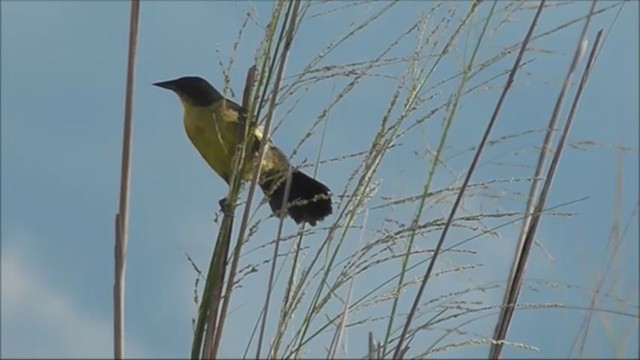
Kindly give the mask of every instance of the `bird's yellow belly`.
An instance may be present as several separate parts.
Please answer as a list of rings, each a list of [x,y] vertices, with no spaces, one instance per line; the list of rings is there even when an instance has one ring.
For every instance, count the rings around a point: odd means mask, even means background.
[[[232,122],[220,121],[216,121],[212,117],[211,110],[206,110],[199,114],[199,109],[185,113],[184,122],[185,129],[188,136],[192,143],[210,167],[220,176],[228,182],[231,176],[233,156],[236,146],[236,140],[235,142],[237,124]]]
[[[186,132],[192,143],[210,167],[227,182],[229,182],[233,171],[233,156],[236,149],[238,132],[243,130],[243,125],[239,122],[232,120],[220,120],[213,117],[221,113],[205,107],[192,107],[185,109],[184,124]],[[287,158],[276,148],[269,144],[261,165],[262,175],[271,176],[275,172],[286,172],[288,165]],[[250,151],[245,157],[245,161],[242,171],[242,180],[251,180],[252,172],[252,160],[256,154]],[[256,131],[256,137],[259,142],[262,136],[261,132]]]

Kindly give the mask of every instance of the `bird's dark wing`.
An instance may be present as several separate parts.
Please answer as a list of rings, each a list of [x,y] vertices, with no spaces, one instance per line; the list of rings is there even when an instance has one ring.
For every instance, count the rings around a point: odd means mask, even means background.
[[[266,151],[264,162],[270,164],[263,169],[265,176],[272,176],[274,172],[286,172],[289,165],[288,159],[282,151],[274,145],[270,138],[268,139],[267,152]],[[232,101],[227,99],[226,104],[228,110],[231,110],[238,115],[234,117],[238,123],[244,125],[246,121],[246,110],[240,105]],[[252,149],[255,154],[258,154],[260,145],[264,134],[262,126],[258,126],[254,132],[254,141],[252,145]]]
[[[232,110],[238,114],[234,120],[240,122],[241,124],[245,124],[246,120],[246,110],[240,105],[235,102],[228,99],[225,99],[225,106],[228,110]]]
[[[247,115],[246,109],[242,106],[231,100],[225,98],[225,107],[226,109],[224,117],[226,121],[231,121],[236,122],[244,127],[246,123]],[[254,140],[252,145],[252,149],[254,153],[258,153],[259,151],[260,142],[262,138],[262,128],[258,127],[254,133]]]

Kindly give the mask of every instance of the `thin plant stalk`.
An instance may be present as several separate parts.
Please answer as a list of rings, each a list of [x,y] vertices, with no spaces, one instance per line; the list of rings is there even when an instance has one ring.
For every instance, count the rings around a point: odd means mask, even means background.
[[[199,318],[199,323],[206,325],[206,329],[202,357],[206,359],[210,359],[214,358],[215,352],[212,344],[218,329],[220,298],[225,275],[225,260],[227,256],[233,227],[233,214],[235,210],[235,200],[233,200],[234,205],[226,205],[220,229],[217,239],[207,278],[200,309],[200,315],[207,319],[201,323],[202,318]],[[239,167],[241,156],[234,156],[234,169],[237,169],[233,173],[237,174]],[[231,180],[233,184],[236,175],[232,175]],[[229,192],[235,192],[234,188],[232,185]]]
[[[306,224],[304,222],[299,230],[300,234],[296,239],[294,246],[295,250],[291,265],[291,269],[284,294],[283,298],[280,318],[277,327],[276,336],[272,344],[270,352],[276,353],[279,349],[280,343],[286,329],[287,324],[286,323],[291,316],[295,307],[290,307],[290,302],[292,299],[292,292],[295,282],[296,268],[298,267],[301,244],[304,234]],[[321,162],[321,155],[324,145],[328,123],[329,122],[325,121],[315,162],[313,177],[317,176],[318,167]]]
[[[267,29],[267,43],[262,54],[262,63],[257,82],[252,77],[251,87],[247,88],[249,84],[248,80],[244,93],[243,106],[246,112],[246,122],[244,131],[244,135],[247,140],[242,148],[242,152],[253,146],[253,136],[248,136],[251,132],[256,130],[256,120],[259,116],[261,105],[264,99],[265,91],[262,95],[262,99],[258,103],[258,91],[253,91],[253,88],[259,89],[262,84],[267,83],[273,68],[273,61],[270,69],[266,71],[269,60],[269,50],[271,46],[273,35],[273,31],[280,15],[281,3],[278,2],[272,16],[272,20]],[[247,200],[242,221],[240,225],[240,229],[226,285],[224,297],[221,297],[222,307],[219,316],[218,325],[213,342],[213,352],[217,354],[222,336],[227,313],[230,302],[242,245],[247,226],[248,212],[251,206],[251,202],[257,181],[257,177],[253,177],[250,186],[249,197]],[[268,142],[268,134],[264,133],[261,144]],[[255,117],[253,109],[256,108]]]
[[[114,308],[113,321],[113,350],[115,359],[123,359],[125,352],[124,342],[125,286],[126,256],[128,237],[128,219],[130,184],[132,134],[133,88],[135,69],[135,58],[136,54],[140,4],[138,0],[131,0],[130,17],[129,42],[128,53],[125,98],[123,142],[122,147],[121,172],[120,185],[119,208],[115,218],[115,267],[113,295]]]
[[[495,359],[499,358],[502,348],[502,342],[506,335],[514,310],[514,305],[517,300],[521,288],[529,252],[541,215],[536,211],[543,207],[555,173],[556,168],[570,129],[577,106],[595,58],[602,33],[600,30],[597,36],[575,97],[572,106],[546,176],[540,196],[537,200],[531,200],[535,193],[532,185],[530,197],[531,202],[535,201],[533,208],[533,215],[524,219],[519,246],[516,256],[511,278],[508,284],[503,305],[495,330],[494,337],[495,342],[491,345],[489,356]],[[556,126],[564,96],[577,66],[586,48],[586,33],[595,9],[596,1],[594,0],[585,21],[574,55],[572,62],[569,68],[552,114],[538,162],[538,168],[542,168],[546,153],[549,151],[549,145],[551,138],[550,134]],[[532,210],[528,208],[527,214]]]
[[[297,333],[297,344],[291,354],[295,359],[302,345],[309,340],[305,338],[313,317],[321,303],[325,303],[327,296],[321,299],[322,291],[341,245],[356,215],[356,210],[364,205],[366,192],[381,161],[398,131],[402,123],[406,118],[416,99],[419,92],[426,82],[426,76],[414,84],[410,95],[407,99],[400,115],[396,121],[391,127],[387,128],[388,121],[391,117],[391,109],[395,106],[399,93],[395,93],[388,110],[383,117],[380,128],[373,141],[367,157],[362,166],[363,172],[359,179],[354,192],[355,196],[350,196],[337,217],[336,223],[344,216],[348,217],[341,228],[342,232],[331,257],[326,264],[321,279],[303,320],[302,330]],[[395,42],[378,56],[373,62],[379,61],[402,37],[414,30],[418,25],[413,25],[409,30],[398,37]],[[318,255],[325,248],[338,230],[338,227],[331,227],[325,241],[318,251]],[[309,268],[313,266],[320,256],[315,256]],[[296,291],[300,294],[303,281]],[[348,211],[349,207],[354,210]]]
[[[267,321],[268,318],[270,301],[272,293],[279,249],[285,215],[287,210],[286,208],[290,194],[292,174],[292,168],[291,165],[288,169],[285,185],[285,189],[282,202],[282,208],[280,209],[278,231],[275,242],[274,247],[273,257],[272,257],[266,296],[265,297],[265,302],[263,308],[257,348],[256,353],[256,359],[259,359]],[[270,354],[267,354],[266,358],[270,358]]]
[[[495,122],[514,79],[539,18],[546,0],[542,0],[539,5],[526,36],[522,43],[520,50],[500,97],[474,156],[451,210],[438,242],[428,266],[413,304],[405,322],[402,332],[397,343],[393,358],[400,358],[405,351],[404,342],[411,324],[412,320],[416,313],[426,286],[428,280],[432,272],[439,253],[441,249],[458,207],[461,202],[463,195],[477,164]]]
[[[329,359],[334,359],[338,348],[340,347],[344,331],[346,327],[347,320],[347,316],[349,312],[353,290],[353,285],[355,281],[355,276],[350,279],[348,288],[347,293],[347,297],[344,304],[340,318],[340,321],[337,327],[329,349],[328,356]],[[362,246],[363,240],[365,236],[369,211],[368,208],[365,212],[362,226],[358,243],[358,248],[357,252],[359,252]]]
[[[240,187],[240,180],[238,176],[241,166],[244,162],[246,144],[244,139],[246,131],[239,131],[240,141],[232,160],[233,167],[222,221],[211,262],[198,314],[198,318],[192,346],[191,358],[196,359],[201,357],[208,358],[213,358],[217,352],[215,341],[221,329],[222,318],[219,309],[221,298],[221,293],[225,275],[226,264],[233,225],[233,216]],[[243,103],[248,99],[247,93],[251,94],[251,90],[255,76],[255,68],[251,67],[247,73]],[[200,350],[204,342],[204,348],[201,355]]]
[[[249,193],[245,205],[245,209],[239,231],[237,245],[235,251],[226,291],[223,301],[223,308],[220,314],[220,322],[218,331],[217,331],[214,343],[214,348],[218,349],[222,333],[221,329],[224,323],[233,285],[233,278],[238,261],[241,247],[246,232],[252,200],[254,196],[261,170],[260,166],[254,166],[253,176],[249,188]],[[267,114],[265,123],[263,127],[263,136],[260,143],[259,153],[255,160],[257,164],[261,164],[266,152],[266,147],[269,137],[269,132],[274,112],[275,104],[286,61],[286,57],[290,48],[290,42],[285,41],[284,48],[282,52],[281,62],[274,82],[274,89],[271,95],[271,101],[267,110]],[[296,1],[293,6],[297,9],[300,1]],[[265,75],[263,71],[260,75],[262,80]]]
[[[619,254],[619,249],[622,244],[620,233],[621,228],[622,196],[623,172],[623,153],[619,149],[616,153],[617,166],[616,167],[616,182],[614,191],[612,215],[612,224],[609,236],[608,247],[609,253],[604,266],[604,270],[599,274],[595,282],[594,291],[589,306],[595,309],[598,305],[598,301],[604,285],[612,265],[616,263],[617,258]],[[578,334],[574,340],[570,354],[573,353],[577,345],[578,347],[578,357],[584,358],[586,354],[584,352],[586,346],[594,311],[589,311],[585,316]]]
[[[267,115],[267,121],[264,128],[264,135],[266,138],[271,124],[282,79],[284,75],[284,71],[293,40],[296,23],[301,1],[297,0],[289,4],[291,13],[282,51],[280,55],[280,59],[279,66],[275,75],[274,83]],[[276,241],[274,248],[274,256],[272,261],[267,294],[265,300],[264,310],[256,354],[256,358],[259,358],[265,330],[270,300],[278,253],[279,244],[281,239],[282,227],[289,195],[291,183],[291,167],[289,167],[287,177],[283,202],[283,209],[281,209],[280,219]],[[264,155],[264,149],[267,146],[261,146],[260,160],[259,165]],[[259,167],[257,167],[254,176],[259,177]],[[248,221],[249,210],[245,212]],[[283,26],[287,26],[286,22]]]
[[[385,355],[391,334],[400,296],[400,291],[404,285],[404,277],[406,273],[410,255],[417,232],[417,227],[422,214],[436,168],[440,162],[440,157],[447,139],[448,132],[453,121],[457,106],[463,91],[464,87],[467,83],[468,77],[473,67],[475,58],[483,39],[490,20],[495,9],[497,2],[495,0],[483,27],[471,58],[465,68],[452,105],[448,116],[446,120],[446,124],[441,137],[439,143],[432,165],[428,172],[427,179],[423,188],[423,193],[416,213],[411,224],[412,230],[409,240],[407,244],[405,253],[401,261],[400,275],[396,289],[397,294],[394,298],[383,344],[382,351]],[[466,17],[456,31],[462,30],[462,25],[466,24],[480,3],[474,2]]]
[[[222,300],[222,308],[220,314],[220,322],[218,328],[223,329],[230,301],[240,256],[248,221],[248,214],[252,201],[253,195],[257,181],[255,172],[250,185],[249,197],[245,205],[245,209],[236,245],[234,251],[224,296]],[[276,23],[280,16],[281,2],[278,2],[273,13],[271,24],[267,28],[267,44],[262,55],[262,62],[257,81],[254,85],[257,90],[262,84],[268,83],[273,67],[273,61],[271,68],[267,71],[267,65],[269,61],[269,51]],[[245,137],[251,131],[255,131],[255,119],[259,118],[259,114],[266,92],[266,87],[259,102],[258,99],[258,90],[254,91],[250,101],[242,103],[247,112],[247,121],[245,129]],[[223,331],[219,331],[216,335],[214,342],[214,347],[218,349]],[[244,147],[245,149],[252,146],[253,137],[248,137]],[[268,134],[264,132],[261,146],[268,141]],[[255,117],[253,114],[254,105],[257,107]]]
[[[226,249],[213,257],[203,296],[203,300],[200,307],[196,329],[192,346],[192,358],[199,358],[202,344],[202,335],[205,324],[204,318],[211,308],[209,301],[213,302],[214,312],[209,325],[217,325],[213,328],[207,328],[204,356],[210,358],[217,354],[227,312],[234,277],[238,261],[238,254],[234,254],[224,298],[220,288],[215,292],[215,299],[211,299],[210,285],[217,276],[211,271],[215,268],[213,263],[216,259],[221,266],[225,266],[228,252],[228,243]],[[232,215],[235,210],[236,200],[240,187],[240,178],[235,176],[244,160],[246,150],[251,144],[253,137],[248,137],[248,141],[241,141],[234,155],[234,168],[227,198],[227,207],[218,238],[224,233],[229,238],[232,224]],[[242,138],[247,138],[248,132],[255,129],[253,122],[253,107],[257,99],[253,91],[256,70],[253,66],[248,73],[244,91],[243,106],[246,112],[246,122],[244,131],[240,134]],[[258,85],[262,83],[268,58],[268,50],[272,42],[268,41],[266,54],[261,68]],[[281,7],[277,5],[275,13],[276,17],[271,24],[275,24],[279,15],[278,11]],[[267,40],[272,38],[271,25],[267,32]],[[225,268],[217,267],[223,279]],[[222,308],[218,313],[217,309],[220,301],[222,301]],[[240,242],[236,247],[235,251],[239,253]],[[219,286],[223,284],[218,281]]]
[[[623,154],[621,150],[616,151],[617,166],[616,167],[616,182],[614,191],[612,215],[612,223],[607,246],[609,250],[609,255],[604,265],[604,269],[598,276],[591,299],[590,306],[596,308],[598,304],[598,299],[613,264],[615,264],[619,253],[620,246],[622,245],[621,226],[623,175]],[[590,310],[585,316],[579,332],[574,340],[570,354],[572,354],[579,343],[578,357],[585,357],[584,352],[594,312]]]
[[[207,283],[203,292],[203,298],[200,310],[200,315],[204,315],[203,308],[209,315],[206,324],[206,333],[204,341],[203,358],[208,359],[216,358],[218,347],[217,339],[221,336],[224,319],[223,311],[220,311],[221,302],[224,309],[224,300],[222,293],[226,271],[227,260],[229,252],[229,248],[233,226],[233,219],[236,207],[237,197],[240,190],[240,182],[238,173],[242,171],[242,164],[244,163],[245,151],[244,146],[240,145],[236,148],[232,163],[234,164],[226,203],[224,211],[224,215],[216,243],[216,246],[207,278]],[[210,279],[212,282],[212,291],[208,291]],[[197,327],[197,334],[201,331],[201,327]],[[205,302],[209,304],[203,306]],[[194,337],[194,342],[197,338],[198,337]],[[194,354],[192,351],[192,359]]]

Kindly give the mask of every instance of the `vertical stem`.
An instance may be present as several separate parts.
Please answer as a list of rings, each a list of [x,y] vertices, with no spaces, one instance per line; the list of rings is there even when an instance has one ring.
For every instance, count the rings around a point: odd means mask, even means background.
[[[411,309],[408,315],[397,343],[393,358],[402,359],[408,348],[403,345],[406,338],[413,319],[416,313],[427,284],[432,272],[437,259],[452,223],[454,217],[461,202],[465,190],[476,167],[491,131],[496,121],[504,101],[512,84],[536,25],[546,0],[542,0],[539,4],[536,14],[535,14],[510,73],[506,83],[495,107],[492,115],[487,125],[459,191],[450,212],[435,249],[416,295]]]
[[[527,202],[525,213],[525,218],[523,222],[512,264],[509,279],[506,286],[502,304],[493,336],[494,343],[490,346],[489,358],[499,359],[503,345],[511,320],[522,283],[525,268],[532,243],[527,243],[527,239],[534,239],[527,234],[532,229],[531,225],[534,219],[541,215],[535,211],[540,201],[545,201],[538,195],[539,179],[543,178],[543,170],[547,156],[551,151],[552,136],[556,128],[562,105],[566,92],[570,85],[573,74],[584,52],[583,44],[590,21],[595,9],[596,1],[594,0],[582,29],[573,58],[564,80],[553,110],[541,148]],[[555,152],[561,152],[560,142]],[[550,180],[547,176],[544,185]]]
[[[279,220],[278,232],[274,246],[274,250],[267,288],[267,292],[264,303],[260,330],[259,333],[256,354],[256,359],[260,359],[260,354],[265,332],[266,324],[269,312],[269,308],[273,285],[279,248],[282,232],[283,221],[287,210],[290,193],[293,167],[289,166],[285,185],[285,189],[279,216]],[[266,358],[271,357],[270,350],[267,354]]]
[[[234,251],[234,255],[228,280],[220,317],[220,322],[218,332],[216,333],[215,346],[217,348],[220,342],[223,327],[228,305],[231,300],[231,296],[236,270],[240,255],[241,246],[247,230],[251,205],[260,176],[261,166],[255,166],[253,170],[251,181],[249,185],[248,193],[244,211],[237,239],[237,245]],[[300,0],[288,3],[290,9],[292,9],[292,18],[290,22],[290,27],[285,40],[283,49],[281,53],[279,66],[277,70],[267,114],[263,128],[263,137],[260,142],[260,146],[255,161],[258,165],[262,163],[266,152],[275,105],[283,75],[287,57],[293,38],[293,30],[295,29],[296,17],[300,4]],[[283,29],[287,28],[284,23]]]
[[[133,87],[139,13],[139,0],[132,0],[130,12],[130,26],[126,84],[122,154],[120,187],[119,208],[115,218],[115,273],[113,294],[114,308],[113,320],[114,342],[114,359],[122,359],[124,355],[124,292],[126,256],[128,228],[128,216],[130,185],[130,171],[132,119],[133,95]]]

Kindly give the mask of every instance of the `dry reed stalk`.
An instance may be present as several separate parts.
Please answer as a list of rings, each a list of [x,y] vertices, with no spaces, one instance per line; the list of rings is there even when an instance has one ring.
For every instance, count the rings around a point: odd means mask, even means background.
[[[445,239],[458,207],[461,202],[465,190],[475,169],[477,163],[502,106],[508,92],[512,84],[525,52],[544,6],[545,0],[542,0],[532,21],[528,31],[523,41],[518,55],[489,122],[486,128],[476,152],[467,172],[460,190],[453,205],[430,262],[423,278],[411,309],[409,313],[394,352],[393,358],[400,358],[407,350],[403,345],[404,340],[408,332],[411,322],[417,311],[423,293]]]
[[[197,332],[194,336],[194,343],[192,347],[192,358],[197,358],[201,356],[206,359],[216,358],[218,352],[220,339],[223,331],[226,309],[222,296],[233,223],[233,219],[237,198],[240,188],[240,179],[237,177],[244,162],[245,152],[247,145],[245,141],[247,128],[251,128],[250,119],[248,116],[245,129],[241,129],[239,135],[240,141],[233,158],[234,165],[229,188],[224,215],[207,277],[207,286],[205,286],[198,322]],[[250,109],[251,97],[255,80],[256,67],[252,66],[248,71],[246,76],[243,101],[244,109]],[[206,324],[206,332],[202,342],[201,333]],[[202,356],[199,349],[203,342]],[[222,310],[219,309],[222,301]],[[211,282],[211,290],[208,289]],[[203,320],[206,314],[207,319]]]
[[[118,212],[115,217],[115,245],[114,249],[115,261],[115,273],[113,293],[114,312],[113,317],[113,343],[114,359],[124,359],[124,309],[125,286],[126,254],[128,235],[128,219],[130,184],[131,155],[132,135],[133,84],[134,80],[139,13],[139,0],[131,0],[130,24],[125,99],[123,140],[122,149],[119,207]]]
[[[264,127],[264,138],[260,145],[260,152],[258,164],[261,163],[266,151],[266,145],[271,124],[276,105],[276,103],[289,53],[293,41],[295,28],[301,1],[295,0],[291,9],[291,16],[288,25],[282,24],[287,27],[283,49],[280,55],[279,65],[277,70]],[[278,251],[282,230],[283,223],[286,212],[284,208],[287,204],[291,183],[291,167],[289,169],[285,186],[285,191],[278,229],[271,269],[265,301],[262,322],[258,339],[258,343],[256,353],[256,359],[260,358],[261,345],[263,341],[272,289]],[[243,222],[248,224],[249,208],[249,203],[254,195],[250,192]],[[255,166],[253,183],[256,183],[260,173],[260,166]],[[255,189],[255,184],[252,184],[250,191]]]
[[[503,302],[503,306],[494,331],[493,342],[488,356],[495,359],[499,358],[503,346],[502,342],[505,338],[514,310],[514,306],[516,302],[521,288],[528,257],[538,223],[541,215],[540,211],[544,206],[546,195],[553,179],[553,175],[575,112],[582,91],[595,57],[597,45],[600,41],[601,31],[597,37],[597,42],[592,50],[589,62],[586,68],[564,129],[561,140],[559,142],[541,192],[538,198],[538,180],[541,176],[547,154],[550,150],[550,144],[552,140],[552,135],[559,117],[561,106],[575,70],[585,50],[586,33],[595,9],[596,1],[594,0],[588,14],[576,47],[572,61],[566,75],[551,116],[538,160],[533,182],[531,186],[526,211],[527,215],[523,223],[511,270],[510,279],[507,285]]]

